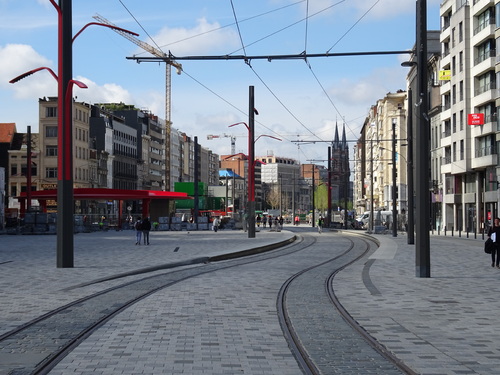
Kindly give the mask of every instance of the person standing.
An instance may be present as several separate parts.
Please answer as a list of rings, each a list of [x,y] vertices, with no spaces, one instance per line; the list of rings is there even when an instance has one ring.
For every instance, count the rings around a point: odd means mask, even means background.
[[[141,244],[142,230],[142,223],[140,218],[138,217],[134,225],[134,227],[136,231],[136,245],[140,245]]]
[[[500,262],[500,218],[496,217],[494,220],[493,226],[488,230],[488,237],[491,238],[495,245],[492,249],[491,256],[492,262],[491,266],[494,267],[500,268],[499,264]]]
[[[149,236],[151,228],[151,223],[149,219],[150,218],[145,217],[142,222],[142,231],[144,242],[145,245],[149,245]]]
[[[215,217],[213,221],[213,229],[216,233],[218,230],[219,225],[219,221],[218,217]]]

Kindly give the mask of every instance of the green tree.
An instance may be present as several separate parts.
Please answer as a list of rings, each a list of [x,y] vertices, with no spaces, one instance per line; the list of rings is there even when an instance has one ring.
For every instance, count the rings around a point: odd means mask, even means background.
[[[326,184],[321,184],[315,187],[314,203],[314,206],[317,210],[324,211],[328,208],[328,188]]]

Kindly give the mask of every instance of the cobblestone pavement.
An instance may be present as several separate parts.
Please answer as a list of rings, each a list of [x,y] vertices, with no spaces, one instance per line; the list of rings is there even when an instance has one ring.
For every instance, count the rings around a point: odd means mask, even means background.
[[[329,256],[335,247],[322,245],[305,256],[297,254],[256,266],[248,265],[196,277],[155,293],[121,312],[89,337],[52,370],[50,374],[113,374],[117,373],[176,374],[301,374],[300,370],[287,345],[276,317],[276,291],[290,275]],[[334,290],[345,308],[365,329],[419,374],[496,374],[500,365],[500,343],[497,319],[493,317],[499,307],[500,270],[492,268],[489,256],[483,253],[481,240],[431,236],[431,279],[415,278],[414,245],[407,245],[405,235],[396,237],[376,236],[381,244],[379,250],[339,273],[333,281]],[[135,246],[134,232],[81,233],[75,237],[75,269],[56,269],[55,236],[0,236],[0,335],[42,314],[82,297],[128,281],[143,278],[143,273],[93,284],[87,282],[142,269],[271,244],[291,238],[292,232],[258,232],[253,240],[241,231],[199,232],[152,232],[150,246]],[[342,232],[326,232],[319,234],[312,228],[299,227],[325,243],[341,241]],[[326,318],[312,325],[320,333],[333,322]],[[331,373],[357,374],[354,366]],[[0,355],[0,364],[18,359]],[[385,370],[374,368],[372,373],[387,374]],[[158,270],[148,274],[160,274],[166,270]],[[197,267],[186,263],[181,268]]]

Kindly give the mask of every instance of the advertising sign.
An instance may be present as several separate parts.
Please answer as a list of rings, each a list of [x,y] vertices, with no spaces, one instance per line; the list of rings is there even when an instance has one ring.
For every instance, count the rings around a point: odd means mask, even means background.
[[[475,114],[468,114],[468,125],[484,125],[484,114],[482,113],[479,113]]]

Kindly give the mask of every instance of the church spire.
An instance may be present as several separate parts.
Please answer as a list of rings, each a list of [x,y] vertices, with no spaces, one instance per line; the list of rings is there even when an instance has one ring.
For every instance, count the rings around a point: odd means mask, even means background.
[[[343,124],[342,139],[342,148],[344,149],[348,149],[347,141],[346,138],[345,127],[345,123]]]
[[[336,122],[334,138],[333,143],[333,148],[339,148],[340,146],[339,136],[338,131],[338,125]]]

